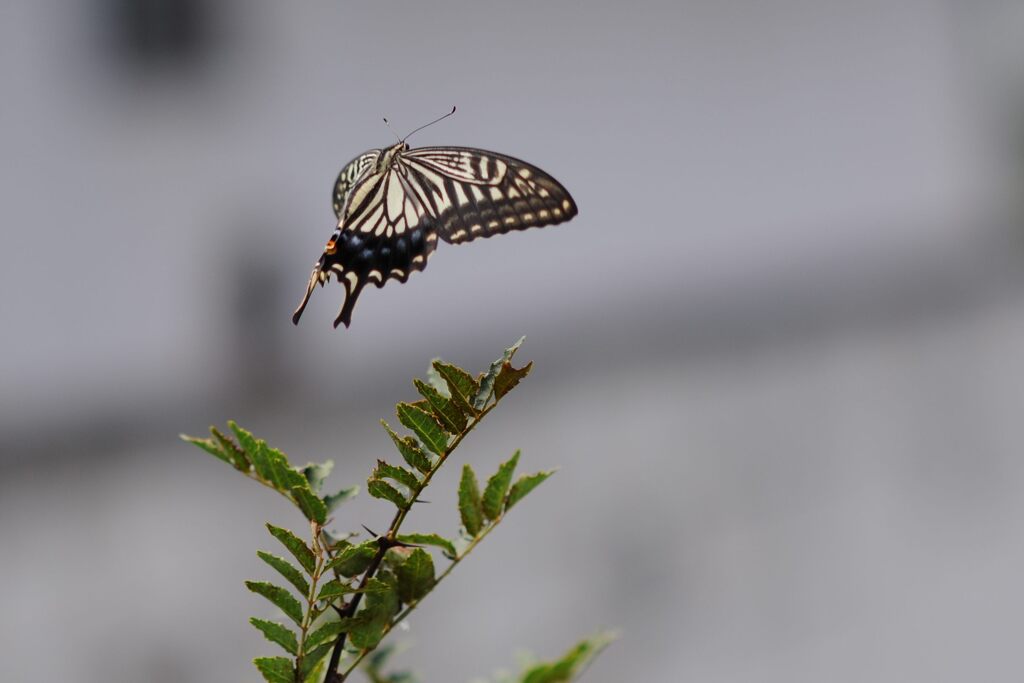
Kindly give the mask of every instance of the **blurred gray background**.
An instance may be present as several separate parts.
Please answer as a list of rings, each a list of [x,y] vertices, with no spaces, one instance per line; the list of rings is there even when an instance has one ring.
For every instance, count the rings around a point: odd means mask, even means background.
[[[263,520],[298,528],[301,520],[283,502],[176,439],[232,417],[300,460],[334,458],[333,487],[360,482],[390,445],[378,425],[435,355],[478,369],[522,334],[536,371],[458,454],[487,472],[519,446],[525,469],[562,467],[411,619],[399,663],[417,667],[425,681],[468,681],[515,665],[521,649],[551,657],[600,626],[619,628],[623,637],[589,670],[589,681],[807,682],[1020,680],[1024,597],[1024,361],[1024,235],[1019,204],[1024,134],[1024,6],[1014,0],[563,2],[272,2],[268,0],[6,0],[0,10],[0,308],[0,681],[185,682],[255,681],[250,658],[273,650],[244,620],[273,612],[240,581],[268,575],[253,550],[274,547]],[[405,132],[455,105],[457,116],[415,136],[413,144],[472,144],[528,159],[566,183],[582,210],[570,224],[438,250],[425,274],[362,295],[351,330],[330,328],[343,294],[336,284],[317,292],[298,329],[288,319],[334,221],[328,198],[336,172],[352,155],[393,141],[380,117]],[[440,480],[409,528],[455,530],[454,470]],[[342,508],[338,526],[386,525],[388,505],[366,498]]]

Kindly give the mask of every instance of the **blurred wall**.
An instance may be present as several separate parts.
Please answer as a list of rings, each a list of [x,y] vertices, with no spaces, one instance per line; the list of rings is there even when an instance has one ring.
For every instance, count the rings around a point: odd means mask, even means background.
[[[337,484],[359,482],[387,444],[377,425],[434,355],[479,367],[524,332],[536,374],[465,448],[485,472],[519,446],[527,468],[563,468],[409,624],[407,661],[431,680],[468,680],[514,664],[517,647],[553,656],[591,628],[619,627],[624,635],[590,671],[586,680],[943,681],[1012,679],[1019,668],[1013,641],[1023,611],[1020,494],[1024,480],[1016,413],[1024,394],[1018,350],[1022,339],[1020,206],[1024,12],[1014,2],[783,2],[319,3],[301,7],[233,0],[9,0],[0,11],[0,187],[2,211],[0,381],[0,680],[251,681],[250,658],[268,649],[243,619],[264,609],[240,584],[263,571],[251,551],[263,544],[262,521],[297,524],[284,507],[175,441],[233,417],[301,460],[334,457]],[[327,195],[339,167],[362,150],[391,142],[380,116],[407,131],[454,105],[458,115],[415,136],[414,144],[463,144],[495,149],[536,162],[568,185],[582,210],[570,224],[437,251],[425,274],[363,294],[350,331],[329,328],[343,295],[336,285],[317,292],[298,329],[288,319],[333,222]],[[383,506],[369,499],[352,503],[348,526],[383,518]],[[451,504],[423,512],[422,526],[456,527]],[[434,499],[454,500],[454,481],[440,481]]]

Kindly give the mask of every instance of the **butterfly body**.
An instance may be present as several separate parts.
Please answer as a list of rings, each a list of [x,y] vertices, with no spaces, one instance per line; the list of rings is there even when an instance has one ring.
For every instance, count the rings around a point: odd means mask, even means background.
[[[370,282],[381,288],[390,278],[404,283],[412,272],[423,270],[439,239],[455,244],[516,230],[561,223],[577,215],[577,207],[566,189],[547,173],[523,161],[497,153],[465,147],[435,147],[411,148],[403,140],[392,146],[363,153],[343,167],[335,183],[332,202],[339,223],[312,271],[304,298],[292,317],[296,324],[317,284],[324,285],[333,275],[346,289],[346,299],[334,324],[350,325],[352,310],[363,287]]]

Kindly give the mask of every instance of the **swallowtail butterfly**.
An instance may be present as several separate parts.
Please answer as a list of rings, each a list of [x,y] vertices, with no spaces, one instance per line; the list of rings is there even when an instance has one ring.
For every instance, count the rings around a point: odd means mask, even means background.
[[[317,283],[323,286],[334,275],[345,288],[346,299],[333,326],[349,326],[356,301],[365,284],[373,282],[379,289],[391,278],[405,283],[412,271],[423,271],[439,239],[454,245],[510,231],[563,223],[577,214],[576,204],[566,189],[548,174],[533,165],[505,155],[474,148],[454,147],[410,148],[403,137],[395,146],[367,151],[349,162],[340,172],[334,185],[333,206],[339,223],[312,271],[305,294],[292,319],[296,325]]]

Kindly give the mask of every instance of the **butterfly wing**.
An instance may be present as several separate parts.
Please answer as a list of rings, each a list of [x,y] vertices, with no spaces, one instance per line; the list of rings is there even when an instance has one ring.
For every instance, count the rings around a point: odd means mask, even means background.
[[[437,224],[418,200],[397,167],[385,171],[364,173],[348,192],[343,203],[338,227],[328,242],[324,252],[314,267],[303,300],[293,315],[293,322],[297,323],[316,284],[324,285],[334,275],[346,289],[345,301],[334,323],[349,326],[356,301],[364,286],[371,282],[382,288],[389,278],[405,282],[413,271],[423,271],[429,256],[437,246]]]
[[[363,174],[373,167],[380,155],[381,150],[375,149],[364,153],[353,159],[342,168],[337,177],[332,194],[332,203],[335,214],[340,220],[345,199],[351,189]]]
[[[456,147],[422,147],[399,154],[399,160],[408,170],[408,176],[422,201],[428,203],[436,220],[441,238],[450,243],[460,243],[511,231],[557,224],[568,220],[579,213],[575,202],[563,185],[538,167],[513,157],[480,149]]]

